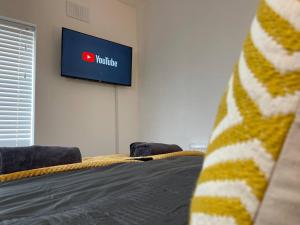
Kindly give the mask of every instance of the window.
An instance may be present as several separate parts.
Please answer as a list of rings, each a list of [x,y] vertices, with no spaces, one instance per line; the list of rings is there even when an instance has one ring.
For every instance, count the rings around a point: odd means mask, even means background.
[[[27,146],[33,144],[33,118],[34,94],[35,50],[35,27],[24,24],[19,22],[11,21],[1,17],[0,20],[0,146],[7,146],[11,147],[16,146]]]

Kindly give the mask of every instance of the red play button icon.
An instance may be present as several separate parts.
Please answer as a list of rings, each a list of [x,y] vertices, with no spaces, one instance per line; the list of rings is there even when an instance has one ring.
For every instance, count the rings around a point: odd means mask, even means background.
[[[92,63],[95,62],[95,54],[94,54],[90,52],[83,52],[82,55],[82,60],[86,62]]]

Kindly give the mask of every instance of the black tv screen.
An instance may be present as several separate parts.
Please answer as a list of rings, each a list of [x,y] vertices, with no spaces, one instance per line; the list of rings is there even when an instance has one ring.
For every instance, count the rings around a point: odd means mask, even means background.
[[[132,48],[127,46],[78,32],[66,28],[62,28],[62,45],[61,68],[61,75],[67,77],[79,78],[101,82],[131,86],[132,62]]]

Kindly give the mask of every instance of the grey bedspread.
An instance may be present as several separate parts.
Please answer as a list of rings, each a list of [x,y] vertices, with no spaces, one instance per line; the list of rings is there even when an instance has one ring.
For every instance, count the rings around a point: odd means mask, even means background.
[[[6,225],[169,225],[187,225],[190,200],[198,174],[202,166],[203,157],[178,157],[176,158],[130,164],[120,164],[106,167],[48,175],[3,183],[0,183],[0,225]]]

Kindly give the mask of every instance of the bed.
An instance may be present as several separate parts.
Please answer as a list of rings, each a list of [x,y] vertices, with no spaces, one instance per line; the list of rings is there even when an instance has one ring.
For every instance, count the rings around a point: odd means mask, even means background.
[[[128,163],[124,162],[93,168],[75,170],[30,177],[8,181],[1,181],[0,186],[0,225],[7,225],[84,225],[158,225],[162,224],[183,225],[188,225],[190,200],[203,162],[203,155],[187,156],[182,155],[169,158],[157,158],[157,160],[147,160],[136,163]]]

